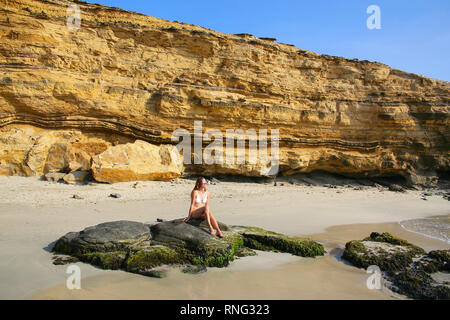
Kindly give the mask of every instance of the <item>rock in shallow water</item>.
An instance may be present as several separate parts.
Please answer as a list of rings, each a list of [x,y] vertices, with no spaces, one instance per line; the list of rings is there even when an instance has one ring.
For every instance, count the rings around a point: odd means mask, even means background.
[[[71,232],[60,238],[53,248],[53,252],[68,254],[90,263],[106,269],[124,269],[128,271],[154,277],[160,277],[167,272],[161,270],[162,266],[169,265],[182,267],[183,272],[196,273],[201,272],[207,267],[226,267],[237,256],[255,255],[254,251],[249,248],[291,253],[295,255],[311,257],[324,254],[324,250],[322,245],[310,239],[291,237],[258,228],[237,226],[233,227],[218,223],[224,235],[223,239],[210,235],[206,220],[192,219],[184,223],[181,218],[150,225],[131,221],[119,221],[103,223],[83,230],[79,232]]]
[[[342,258],[361,268],[366,268],[371,265],[375,265],[379,267],[390,289],[396,292],[415,299],[450,299],[450,288],[448,283],[438,282],[433,278],[433,274],[440,272],[444,272],[444,278],[450,281],[450,250],[437,250],[431,251],[427,254],[423,249],[410,243],[405,240],[397,238],[388,233],[381,233],[373,232],[370,236],[362,240],[353,240],[347,243]]]

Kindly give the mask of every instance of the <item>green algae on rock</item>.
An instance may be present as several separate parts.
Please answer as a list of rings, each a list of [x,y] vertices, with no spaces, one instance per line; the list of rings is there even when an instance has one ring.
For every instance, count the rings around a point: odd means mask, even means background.
[[[55,243],[53,250],[56,253],[68,254],[82,261],[87,262],[105,269],[123,269],[127,271],[153,277],[166,277],[168,268],[163,266],[180,267],[183,272],[194,273],[203,272],[208,267],[227,267],[235,258],[257,254],[253,249],[292,253],[299,256],[312,257],[325,254],[322,245],[310,239],[287,236],[255,227],[230,227],[222,223],[218,223],[225,237],[219,238],[211,235],[205,220],[192,219],[184,223],[181,218],[169,221],[164,221],[154,224],[146,224],[130,221],[118,221],[103,223],[83,230],[79,232],[69,232]]]
[[[308,238],[296,237],[291,237],[278,233],[255,227],[236,227],[235,229],[244,236],[244,242],[245,246],[254,249],[266,251],[285,252],[304,257],[314,257],[320,255],[324,255],[325,251],[322,245]]]
[[[399,271],[406,267],[413,262],[413,258],[418,255],[426,253],[423,249],[409,243],[405,240],[397,238],[388,233],[378,234],[380,233],[373,232],[370,236],[361,240],[354,240],[347,243],[342,257],[353,264],[358,267],[365,268],[371,265],[377,265],[383,271]]]
[[[450,250],[437,250],[431,251],[427,254],[423,249],[404,240],[395,237],[389,233],[381,233],[373,232],[370,236],[361,240],[353,240],[346,243],[342,258],[361,268],[366,268],[371,265],[375,265],[379,267],[389,287],[395,292],[402,294],[414,299],[450,299],[450,289],[449,285],[450,275],[448,274],[450,267]],[[439,282],[433,278],[433,274],[438,272],[443,272],[447,280]]]

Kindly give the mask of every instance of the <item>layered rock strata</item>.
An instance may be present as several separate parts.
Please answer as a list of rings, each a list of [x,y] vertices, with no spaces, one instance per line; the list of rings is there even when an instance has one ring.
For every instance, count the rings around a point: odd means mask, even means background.
[[[0,174],[34,175],[65,168],[70,171],[92,169],[100,181],[122,181],[124,168],[120,167],[116,173],[96,174],[92,160],[109,147],[141,140],[156,146],[177,144],[171,138],[175,129],[185,129],[194,139],[194,121],[201,121],[203,133],[209,129],[217,129],[225,136],[226,130],[268,130],[270,148],[271,130],[279,130],[279,175],[321,170],[345,175],[366,177],[396,175],[405,177],[412,184],[433,184],[440,173],[449,171],[450,145],[449,115],[450,87],[449,83],[394,69],[380,63],[317,54],[277,42],[272,38],[258,38],[247,34],[230,35],[188,24],[167,21],[136,13],[95,4],[65,1],[2,0],[0,26]],[[168,178],[183,174],[231,174],[253,176],[261,175],[261,164],[234,163],[192,164],[161,172],[159,161],[156,169],[137,163],[143,173],[131,174],[132,179]],[[69,5],[78,5],[81,16],[81,29],[67,27]],[[202,143],[204,149],[213,139],[205,136]],[[250,137],[240,134],[248,142],[242,147],[248,152]],[[120,162],[110,158],[108,162]]]

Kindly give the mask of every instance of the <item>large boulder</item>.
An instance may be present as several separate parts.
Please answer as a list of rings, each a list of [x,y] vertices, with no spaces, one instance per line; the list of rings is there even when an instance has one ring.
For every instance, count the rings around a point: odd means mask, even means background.
[[[166,145],[157,146],[138,139],[134,143],[130,143],[113,146],[93,158],[92,168],[94,179],[98,181],[112,183],[116,182],[142,180],[169,180],[179,177],[183,171],[183,162],[176,146]]]
[[[106,269],[124,269],[130,272],[159,277],[164,273],[159,268],[169,265],[182,267],[189,272],[193,270],[203,271],[208,267],[225,267],[237,257],[256,254],[251,248],[244,245],[251,242],[252,248],[263,250],[272,250],[310,257],[317,255],[323,255],[324,251],[321,245],[309,239],[293,238],[261,229],[256,229],[263,233],[270,235],[270,239],[276,239],[275,244],[264,238],[259,240],[249,241],[248,235],[255,234],[256,228],[248,227],[231,227],[219,222],[220,227],[224,234],[224,238],[219,238],[210,234],[208,226],[204,220],[192,219],[186,223],[179,219],[149,225],[131,221],[120,221],[103,223],[92,227],[87,228],[80,232],[69,232],[55,243],[53,252],[67,254]],[[257,241],[261,241],[261,246],[254,245]]]
[[[346,244],[342,257],[356,266],[365,269],[372,265],[377,265],[380,269],[388,287],[395,292],[402,294],[415,299],[450,299],[450,289],[449,285],[450,279],[450,250],[440,250],[430,251],[428,254],[421,248],[412,244],[405,240],[397,238],[389,233],[381,233],[373,232],[370,236],[361,240],[352,240]],[[435,274],[443,272],[444,281],[436,279]]]

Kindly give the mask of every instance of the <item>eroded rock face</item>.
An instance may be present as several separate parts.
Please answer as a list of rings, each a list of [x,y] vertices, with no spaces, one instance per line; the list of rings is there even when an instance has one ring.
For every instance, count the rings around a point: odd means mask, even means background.
[[[60,238],[55,244],[53,251],[57,253],[67,254],[86,262],[108,269],[124,269],[130,272],[157,277],[164,277],[166,266],[182,266],[184,272],[202,272],[208,267],[225,267],[237,257],[257,254],[251,248],[291,253],[295,255],[311,257],[324,254],[323,246],[313,240],[295,237],[289,237],[258,228],[240,227],[232,227],[219,223],[224,235],[223,239],[211,235],[204,220],[192,219],[186,223],[179,219],[149,225],[131,221],[119,221],[103,223],[93,227],[89,227],[80,232],[71,232]],[[251,245],[247,246],[249,234],[260,234],[260,238],[251,240]],[[267,237],[271,237],[271,246]],[[277,244],[273,245],[274,240]]]
[[[276,42],[271,39],[226,34],[195,26],[168,21],[101,5],[78,2],[83,19],[80,31],[66,28],[68,1],[47,1],[18,0],[5,2],[1,8],[4,18],[0,24],[1,43],[0,48],[0,126],[5,128],[19,123],[46,129],[52,136],[55,129],[76,129],[112,142],[105,134],[123,137],[121,144],[139,139],[156,145],[173,143],[170,138],[175,129],[184,128],[193,134],[194,120],[201,120],[204,129],[219,129],[225,135],[225,129],[269,129],[278,129],[280,134],[280,171],[285,174],[320,170],[355,176],[402,175],[413,184],[434,184],[438,171],[448,172],[450,166],[449,147],[449,107],[450,87],[449,83],[393,69],[380,63],[321,55]],[[38,174],[68,166],[72,170],[86,170],[86,154],[76,150],[68,157],[47,161],[48,149],[57,151],[43,142],[30,153],[27,145],[35,145],[28,136],[10,135],[1,131],[0,144],[9,152],[0,154],[0,174]],[[188,167],[190,173],[218,174],[261,175],[260,167],[250,164],[227,164],[210,166],[205,163]],[[56,136],[57,150],[68,150],[65,139]],[[14,150],[13,145],[19,141],[25,145]]]
[[[106,150],[112,143],[103,138],[84,134],[80,131],[76,130],[45,130],[23,125],[15,125],[2,128],[0,128],[0,174],[7,175],[20,175],[29,176],[44,175],[48,173],[83,171],[90,170],[92,157]]]
[[[397,238],[388,233],[380,233],[373,232],[370,236],[362,240],[354,240],[347,243],[342,257],[356,266],[365,269],[372,265],[378,266],[382,272],[384,278],[387,282],[388,287],[394,291],[415,299],[450,299],[450,257],[450,250],[437,250],[426,253],[423,249],[412,244],[402,239]],[[443,278],[447,280],[439,281],[433,276],[444,271]]]
[[[110,183],[123,181],[146,180],[169,180],[180,176],[184,169],[181,157],[175,146],[169,145],[154,145],[139,139],[132,143],[125,139],[119,140],[113,136],[90,134],[85,134],[77,130],[57,130],[49,131],[22,125],[15,125],[2,128],[0,132],[0,174],[9,175],[23,175],[27,176],[44,175],[52,180],[55,176],[69,183],[83,182],[93,176],[97,181]],[[68,173],[61,177],[60,173]]]

